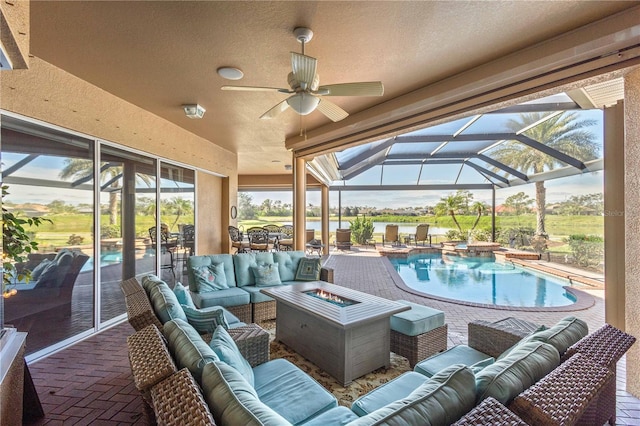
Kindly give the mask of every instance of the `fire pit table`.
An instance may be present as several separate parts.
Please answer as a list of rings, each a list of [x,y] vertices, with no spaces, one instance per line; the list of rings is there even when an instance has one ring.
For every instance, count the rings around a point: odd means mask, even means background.
[[[343,386],[348,385],[354,379],[381,367],[388,367],[390,363],[390,315],[410,309],[407,305],[321,281],[312,282],[261,289],[261,292],[275,299],[277,304],[276,339],[285,344],[312,362],[332,376]]]

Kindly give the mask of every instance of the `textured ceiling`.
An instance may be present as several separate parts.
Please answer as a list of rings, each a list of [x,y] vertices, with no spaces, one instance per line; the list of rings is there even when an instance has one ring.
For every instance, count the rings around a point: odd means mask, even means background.
[[[291,34],[294,27],[308,25],[314,32],[314,39],[306,46],[306,54],[318,58],[318,73],[322,84],[378,80],[384,81],[385,93],[382,98],[358,98],[336,97],[330,99],[352,114],[620,11],[635,6],[637,2],[564,1],[560,2],[490,1],[431,1],[339,2],[285,1],[281,2],[203,1],[104,1],[31,1],[31,53],[101,88],[238,154],[239,174],[264,174],[283,173],[285,164],[291,164],[291,153],[284,148],[285,139],[299,133],[302,127],[310,129],[327,124],[328,120],[317,111],[302,119],[290,110],[273,120],[259,120],[259,116],[287,95],[262,92],[222,92],[220,86],[228,84],[287,87],[286,78],[290,68],[290,51],[300,51],[300,45]],[[218,76],[215,70],[222,66],[234,66],[243,70],[245,78],[237,82],[230,82]],[[189,120],[180,107],[186,103],[198,103],[208,110],[202,120]]]

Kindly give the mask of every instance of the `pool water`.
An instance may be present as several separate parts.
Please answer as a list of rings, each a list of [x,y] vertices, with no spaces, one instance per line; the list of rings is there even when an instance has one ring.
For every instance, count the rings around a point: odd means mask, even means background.
[[[521,307],[543,307],[566,306],[576,302],[575,296],[564,289],[568,282],[550,276],[523,269],[510,263],[497,262],[491,258],[473,258],[454,256],[443,256],[438,253],[425,253],[404,258],[389,258],[392,264],[408,287],[419,292],[438,297],[482,304]]]

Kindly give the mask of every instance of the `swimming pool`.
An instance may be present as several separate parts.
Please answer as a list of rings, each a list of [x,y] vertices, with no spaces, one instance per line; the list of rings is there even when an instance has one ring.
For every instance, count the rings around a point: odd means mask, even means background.
[[[492,258],[472,258],[453,256],[444,256],[439,253],[423,253],[403,258],[388,258],[406,285],[415,291],[436,297],[480,304],[519,307],[554,307],[571,305],[576,302],[576,297],[562,287],[569,284],[550,276],[524,269],[510,263],[497,262]]]

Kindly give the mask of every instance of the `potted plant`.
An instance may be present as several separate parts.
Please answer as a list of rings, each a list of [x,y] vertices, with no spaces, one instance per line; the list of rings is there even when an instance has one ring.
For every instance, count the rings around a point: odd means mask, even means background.
[[[2,253],[3,259],[3,269],[2,296],[0,299],[0,330],[4,330],[4,300],[17,292],[12,286],[16,281],[27,282],[31,279],[31,271],[28,269],[17,270],[16,265],[27,260],[28,254],[36,251],[38,247],[38,243],[32,239],[25,227],[38,226],[45,221],[51,222],[51,220],[38,217],[28,217],[22,218],[15,214],[8,211],[4,206],[4,200],[8,193],[8,186],[2,185],[2,199],[3,205],[2,209],[3,227],[3,249]]]

